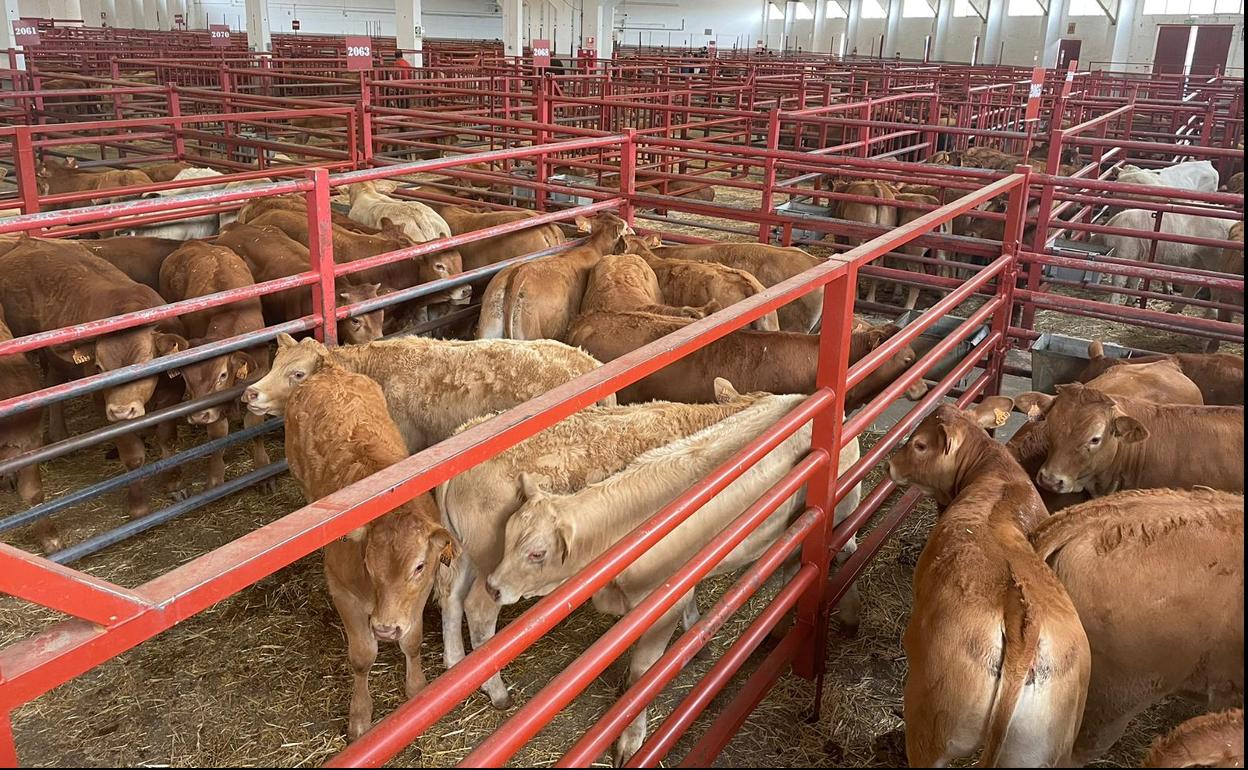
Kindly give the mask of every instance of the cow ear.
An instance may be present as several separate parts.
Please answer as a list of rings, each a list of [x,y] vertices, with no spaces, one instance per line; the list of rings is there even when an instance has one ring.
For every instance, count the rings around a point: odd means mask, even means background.
[[[654,233],[643,236],[643,242],[646,247],[653,248],[660,247],[662,244],[662,238],[657,234]]]
[[[58,359],[78,365],[84,365],[94,360],[94,342],[88,341],[78,345],[55,345],[48,348]]]
[[[576,225],[578,232],[589,233],[593,231],[592,223],[585,216],[579,216],[574,219],[574,224]]]
[[[394,222],[390,218],[386,217],[382,217],[379,221],[379,226],[381,230],[389,230],[395,228]]]
[[[258,368],[253,358],[247,353],[242,351],[238,351],[231,354],[230,359],[230,364],[233,370],[234,377],[235,381],[243,381],[251,374],[256,372]]]
[[[1088,352],[1088,356],[1090,360],[1096,360],[1105,358],[1103,343],[1097,339],[1089,343]]]
[[[429,535],[429,553],[436,553],[440,563],[445,566],[450,566],[459,556],[461,552],[461,547],[448,530],[442,527],[436,527]]]
[[[78,162],[76,157],[71,156],[65,159],[63,165],[66,168],[73,169],[78,168]]]
[[[938,422],[943,442],[943,449],[942,451],[944,455],[953,456],[958,450],[963,442],[962,428],[962,424],[956,421],[948,421],[942,420]]]
[[[370,284],[365,284],[361,286],[363,292],[363,296],[367,298],[372,298],[381,296],[382,292],[380,283],[374,283]]]
[[[296,340],[288,333],[282,332],[277,337],[277,345],[279,350],[290,347],[296,346],[297,344]]]
[[[1112,425],[1113,433],[1124,443],[1136,443],[1144,440],[1149,436],[1149,432],[1145,426],[1135,418],[1123,414],[1114,418]]]
[[[980,426],[986,429],[998,428],[1005,424],[1014,405],[1013,399],[1003,396],[991,396],[985,398],[978,404],[967,410],[967,414],[973,418]]]
[[[561,521],[555,529],[555,534],[554,553],[550,556],[558,558],[558,563],[562,566],[566,561],[570,550],[569,545],[572,538],[573,534],[570,524],[565,521]]]
[[[534,473],[524,472],[519,475],[519,480],[523,494],[529,500],[533,500],[541,496],[544,492],[542,485],[549,480],[543,475]]]
[[[722,404],[730,403],[740,398],[740,394],[731,383],[729,380],[721,377],[716,377],[713,382],[714,394],[716,402]]]
[[[1031,391],[1021,394],[1013,399],[1013,408],[1022,413],[1027,415],[1029,421],[1035,422],[1040,421],[1050,408],[1055,400],[1055,397],[1043,393]]]
[[[180,335],[162,332],[155,332],[153,338],[155,348],[158,356],[163,356],[190,348],[188,341]]]

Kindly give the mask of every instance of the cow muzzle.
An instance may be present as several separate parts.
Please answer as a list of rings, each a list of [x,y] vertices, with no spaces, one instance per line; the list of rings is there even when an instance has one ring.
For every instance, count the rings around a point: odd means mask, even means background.
[[[145,412],[144,404],[137,402],[131,402],[124,404],[118,404],[108,405],[105,410],[107,419],[111,422],[116,422],[133,419],[143,416]]]
[[[1075,482],[1068,477],[1053,473],[1042,467],[1037,474],[1036,480],[1038,485],[1043,488],[1054,493],[1065,494],[1072,493],[1077,491]]]
[[[221,418],[220,409],[211,409],[193,413],[187,417],[188,423],[194,425],[208,425],[216,422]]]
[[[451,304],[456,305],[466,305],[471,302],[472,290],[471,286],[466,285],[452,289],[449,294]]]
[[[374,635],[379,641],[398,641],[401,635],[402,629],[396,625],[385,625],[373,623],[371,627]]]

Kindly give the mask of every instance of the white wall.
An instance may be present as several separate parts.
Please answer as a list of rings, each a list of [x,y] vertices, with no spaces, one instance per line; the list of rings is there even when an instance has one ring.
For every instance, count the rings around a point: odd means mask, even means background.
[[[291,21],[296,18],[301,22],[300,33],[395,35],[395,10],[393,0],[269,0],[271,28],[274,34],[291,32]],[[470,39],[494,39],[502,37],[501,13],[495,10],[500,5],[493,0],[423,0],[424,17],[423,22],[426,36]],[[227,23],[234,29],[244,29],[245,0],[188,0],[190,24],[201,29],[206,23]]]
[[[64,19],[81,19],[81,13],[79,0],[19,0],[19,13],[24,17],[34,17]]]

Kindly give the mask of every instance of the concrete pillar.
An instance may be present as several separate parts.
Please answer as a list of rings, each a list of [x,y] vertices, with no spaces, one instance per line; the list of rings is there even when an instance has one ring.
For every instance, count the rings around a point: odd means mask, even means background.
[[[5,51],[16,47],[13,22],[21,19],[18,0],[0,0],[3,4],[4,18],[0,28],[0,49]],[[17,70],[25,70],[25,58],[22,54],[16,57]]]
[[[1137,9],[1138,0],[1120,0],[1116,25],[1114,32],[1111,59],[1111,71],[1127,71],[1127,63],[1130,59],[1130,46]]]
[[[763,41],[764,46],[768,46],[768,32],[770,21],[770,0],[762,0],[761,21],[760,32],[757,39]]]
[[[522,0],[503,0],[502,7],[504,56],[522,56],[524,48],[524,16]]]
[[[1069,0],[1049,0],[1048,13],[1046,19],[1046,27],[1043,52],[1041,60],[1041,65],[1047,68],[1056,67],[1061,40],[1065,32],[1066,19],[1069,8]]]
[[[248,45],[249,49],[256,52],[270,52],[272,48],[272,38],[270,20],[270,12],[268,0],[245,0],[245,4]]]
[[[422,0],[395,0],[396,18],[396,28],[397,48],[412,51],[403,57],[414,67],[423,67],[423,40],[424,32],[423,23]]]
[[[1001,51],[1002,37],[1007,0],[989,0],[981,60],[984,64],[1001,65]]]
[[[856,49],[860,55],[864,55],[869,49],[860,46],[859,32],[862,10],[862,0],[850,0],[848,11],[848,15],[846,31],[846,42],[843,48],[846,56],[853,55]]]
[[[786,0],[784,4],[784,11],[783,30],[781,40],[781,48],[785,51],[796,48],[795,41],[793,41],[793,30],[796,14],[796,8],[795,3]]]
[[[164,0],[141,0],[141,4],[143,12],[142,21],[142,25],[144,29],[153,30],[165,29],[169,27],[169,19],[166,6]]]
[[[828,53],[827,30],[827,3],[831,0],[815,0],[813,22],[809,50],[815,53]]]
[[[586,47],[587,38],[591,37],[595,38],[595,48],[598,59],[611,59],[613,54],[613,42],[612,38],[615,8],[617,0],[584,0],[581,22],[581,33],[580,44],[582,48]]]
[[[135,19],[133,11],[133,4],[134,0],[115,0],[115,12],[116,26],[120,28],[131,28],[135,27]]]
[[[903,12],[903,0],[888,0],[886,11],[886,28],[883,49],[880,56],[887,59],[892,58],[902,49],[902,41],[900,33],[900,24]]]
[[[954,0],[939,0],[936,14],[933,41],[933,49],[932,58],[938,61],[947,60],[953,57],[961,58],[964,53],[969,60],[969,49],[964,52],[953,51],[949,43],[950,34],[949,30],[953,12]]]
[[[85,27],[100,27],[100,15],[99,0],[80,0],[79,6],[80,16]]]

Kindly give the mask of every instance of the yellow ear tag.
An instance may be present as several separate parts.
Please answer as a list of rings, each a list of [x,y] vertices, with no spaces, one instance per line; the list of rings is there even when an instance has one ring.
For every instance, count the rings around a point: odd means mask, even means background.
[[[72,357],[73,363],[81,365],[87,363],[92,359],[75,348]]]
[[[244,363],[245,364],[241,364],[236,374],[236,379],[245,379],[249,373],[249,369],[248,365]]]
[[[174,379],[180,377],[180,370],[175,368],[176,369],[171,369],[166,371],[168,379]]]
[[[1041,415],[1041,410],[1038,405],[1034,405],[1029,408],[1027,413],[1028,419],[1034,421],[1038,419]]]
[[[999,427],[1005,424],[1009,418],[1009,414],[1005,411],[999,408],[994,408],[995,427]]]

